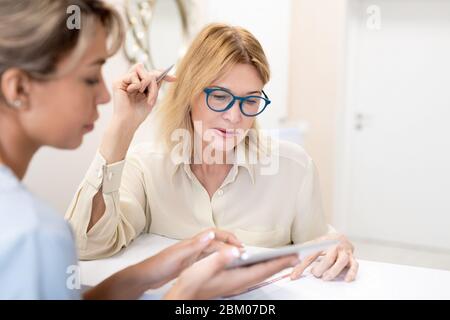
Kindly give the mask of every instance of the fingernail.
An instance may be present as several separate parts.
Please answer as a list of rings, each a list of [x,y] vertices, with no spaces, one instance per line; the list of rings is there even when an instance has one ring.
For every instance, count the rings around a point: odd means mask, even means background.
[[[215,237],[215,233],[212,231],[210,232],[204,236],[201,240],[203,242],[208,242],[214,239]]]
[[[331,280],[331,276],[329,275],[323,275],[322,278],[324,281],[328,281]]]
[[[345,280],[347,282],[351,282],[355,279],[354,278],[350,277],[346,277]]]
[[[299,264],[300,262],[300,260],[298,259],[296,259],[291,262],[291,266],[293,267]]]
[[[235,247],[234,247],[230,250],[230,254],[234,257],[237,258],[241,255],[240,254],[239,250]]]

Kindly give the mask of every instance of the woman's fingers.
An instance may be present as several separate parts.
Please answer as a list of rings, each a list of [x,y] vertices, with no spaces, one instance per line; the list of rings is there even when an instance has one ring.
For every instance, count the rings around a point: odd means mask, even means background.
[[[336,278],[347,266],[349,263],[349,257],[348,253],[344,250],[339,250],[336,262],[326,271],[322,274],[322,279],[326,281],[329,281]]]
[[[140,78],[144,81],[145,81],[145,84],[142,84],[140,91],[142,93],[147,89],[150,82],[149,79],[150,78],[158,79],[159,77],[163,72],[164,71],[155,71],[151,72],[147,71],[143,65],[141,64],[137,64],[134,69]],[[176,81],[176,77],[168,75],[167,74],[164,78],[157,82],[157,83],[158,90],[163,81],[172,82]]]
[[[170,82],[174,82],[178,79],[174,76],[172,76],[168,74],[167,73],[164,77],[157,82],[162,83],[163,81]],[[156,78],[159,79],[161,75],[166,71],[164,70],[158,70],[156,71],[155,72]]]
[[[322,260],[311,269],[311,273],[316,277],[321,277],[325,271],[329,269],[335,262],[337,258],[338,252],[337,247],[335,247],[329,250],[328,250]]]
[[[128,79],[129,84],[127,88],[127,92],[130,93],[136,92],[140,87],[140,82],[141,82],[136,72],[131,72]]]
[[[199,234],[194,237],[191,241],[196,241],[204,235],[207,234],[214,234],[214,238],[203,250],[197,257],[199,259],[203,258],[211,254],[211,253],[226,249],[230,249],[232,247],[238,247],[241,253],[244,251],[242,243],[237,239],[235,235],[229,232],[213,228],[206,230]]]
[[[199,243],[205,242],[206,238],[211,240],[206,242],[208,243],[203,247],[203,253],[209,254],[217,251],[226,250],[230,250],[236,246],[233,242],[229,242],[223,241],[229,236],[233,236],[232,234],[221,230],[215,229],[208,229],[193,237],[190,241],[186,242],[186,245],[195,245],[195,243]],[[242,252],[243,248],[239,248],[240,252]]]
[[[345,281],[348,282],[355,280],[359,268],[359,264],[353,256],[353,254],[351,254],[350,257],[350,263],[349,261],[350,266],[345,278]]]
[[[212,254],[206,258],[198,262],[181,275],[181,277],[186,277],[190,278],[190,280],[194,279],[200,287],[205,281],[207,281],[212,278],[216,274],[224,269],[227,265],[240,256],[239,250],[235,247],[231,247]]]
[[[180,245],[186,257],[190,257],[190,258],[198,256],[209,246],[213,243],[216,236],[215,232],[210,230],[202,232],[197,235],[189,240],[181,241]]]
[[[125,90],[128,90],[129,87],[132,86],[132,88],[136,86],[136,77],[133,71],[132,71],[127,74],[120,80],[117,83],[119,87]]]
[[[243,247],[243,243],[240,241],[238,239],[233,233],[226,231],[218,229],[214,229],[214,231],[216,234],[216,240],[218,240],[228,244],[240,247]]]
[[[299,278],[303,273],[307,267],[311,265],[311,263],[315,261],[322,253],[323,252],[319,252],[315,254],[307,257],[307,258],[301,261],[301,263],[296,266],[292,272],[290,276],[291,280],[295,280]]]
[[[132,68],[129,74],[124,80],[127,85],[128,83],[127,90],[128,93],[134,93],[138,90],[142,94],[148,88],[155,76],[148,72],[142,64],[135,64]]]
[[[152,81],[152,80],[156,78],[155,75],[154,75],[147,71],[143,65],[142,64],[138,64],[137,66],[136,64],[135,70],[137,74],[141,80],[139,92],[140,90],[140,93],[144,93],[144,91],[148,88]]]
[[[130,72],[123,80],[124,85],[124,89],[129,93],[134,93],[139,92],[148,95],[147,101],[150,105],[154,105],[157,99],[160,85],[161,82],[157,83],[156,82],[157,77],[163,73],[159,71],[150,72],[146,70],[143,64],[140,63],[133,66]],[[172,82],[176,81],[176,77],[168,75],[166,75],[163,80],[165,81]]]
[[[144,93],[147,88],[148,88],[151,83],[153,78],[151,77],[153,76],[148,76],[142,80],[141,83],[139,90],[140,93]]]
[[[171,260],[183,269],[189,266],[194,263],[197,257],[214,241],[215,235],[213,231],[207,231],[199,234],[193,238],[188,240],[184,240],[177,243],[160,252],[159,255],[165,257],[165,259]]]
[[[147,102],[150,106],[154,106],[157,100],[159,91],[158,88],[158,86],[155,78],[152,78],[149,86],[148,87],[148,93]]]
[[[239,256],[239,252],[237,248],[230,249],[217,252],[202,260],[196,263],[181,273],[178,280],[165,296],[165,299],[198,299],[204,297],[205,299],[218,296],[216,292],[221,288],[214,288],[211,293],[204,286],[212,281],[216,276],[219,273],[232,261]]]
[[[177,78],[175,76],[167,75],[166,75],[163,80],[169,82],[173,82],[177,81]]]
[[[296,265],[299,261],[296,255],[280,258],[248,267],[244,267],[226,270],[224,269],[230,261],[226,264],[222,265],[222,270],[217,270],[217,272],[214,276],[209,278],[209,280],[203,287],[204,291],[202,296],[199,297],[203,299],[220,296],[228,296],[240,293],[252,286],[257,284],[264,280],[285,269]]]
[[[199,234],[190,240],[181,242],[180,245],[180,249],[183,253],[183,260],[186,259],[190,260],[188,264],[195,262],[200,255],[205,251],[205,249],[213,243],[216,236],[213,231],[206,231]]]
[[[244,267],[226,271],[226,282],[229,289],[228,293],[239,291],[246,289],[262,281],[287,268],[297,265],[299,262],[298,256],[292,254],[291,256],[280,258],[266,262],[261,263],[248,267]]]
[[[164,78],[159,81],[158,81],[157,85],[158,83],[158,88],[160,88],[164,81],[167,82],[174,82],[178,79],[176,77],[168,75],[167,74]],[[158,76],[157,79],[159,76],[158,74]]]
[[[215,252],[220,251],[226,249],[230,249],[236,246],[225,243],[221,241],[213,240],[203,251],[201,255],[200,254],[199,259],[201,259]],[[245,249],[241,247],[238,247],[239,250],[241,254],[245,251]]]

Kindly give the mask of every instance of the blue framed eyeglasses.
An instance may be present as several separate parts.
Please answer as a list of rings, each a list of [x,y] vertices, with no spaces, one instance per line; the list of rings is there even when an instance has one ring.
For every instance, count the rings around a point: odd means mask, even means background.
[[[265,97],[254,95],[243,97],[233,95],[232,93],[225,89],[216,87],[206,88],[205,87],[204,91],[206,95],[206,102],[208,107],[212,110],[216,112],[224,112],[232,108],[237,99],[239,102],[239,106],[242,113],[243,114],[248,117],[254,117],[262,113],[271,102],[268,97],[264,91],[261,92]]]

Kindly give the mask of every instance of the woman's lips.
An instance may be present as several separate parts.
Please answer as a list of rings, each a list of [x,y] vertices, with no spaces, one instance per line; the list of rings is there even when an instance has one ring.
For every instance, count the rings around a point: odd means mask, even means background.
[[[214,128],[215,132],[219,135],[225,138],[229,138],[237,136],[237,132],[234,130],[230,130],[219,128]]]
[[[94,124],[88,124],[90,125],[86,125],[82,128],[84,128],[86,132],[90,132],[94,130]]]

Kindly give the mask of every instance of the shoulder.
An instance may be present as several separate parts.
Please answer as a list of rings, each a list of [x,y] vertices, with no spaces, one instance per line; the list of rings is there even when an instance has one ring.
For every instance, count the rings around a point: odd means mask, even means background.
[[[311,164],[312,160],[310,156],[303,147],[299,145],[289,141],[279,140],[279,153],[281,158],[286,159],[286,161],[291,161],[301,166],[306,168]]]
[[[127,160],[130,160],[132,162],[138,162],[143,160],[147,162],[151,160],[161,159],[167,156],[168,152],[164,148],[162,145],[155,142],[146,142],[140,143],[135,145],[131,147],[127,155]]]
[[[0,218],[4,225],[2,232],[2,238],[5,240],[9,238],[20,239],[18,238],[36,237],[61,241],[72,244],[73,240],[71,230],[67,222],[55,211],[27,190],[23,185],[19,183],[13,187],[3,191],[0,197]]]
[[[75,290],[68,290],[66,286],[67,266],[76,265],[77,261],[76,251],[71,229],[67,222],[56,212],[26,189],[22,183],[17,181],[0,190],[0,218],[2,222],[2,231],[0,235],[0,241],[2,248],[0,252],[0,265],[5,266],[0,275],[0,281],[9,291],[0,293],[0,298],[18,297],[28,299],[46,299],[79,298],[79,292]],[[17,274],[21,274],[21,278],[17,278]]]
[[[274,158],[279,159],[280,164],[286,165],[290,167],[296,167],[306,169],[311,166],[312,162],[311,156],[307,153],[303,147],[295,143],[288,141],[276,139],[270,139],[270,147],[266,152],[266,156],[273,159]]]
[[[145,143],[141,143],[134,146],[130,149],[127,155],[126,164],[131,169],[133,168],[144,174],[148,174],[147,177],[152,177],[152,179],[156,177],[161,177],[170,172],[175,164],[177,157],[162,144],[153,142],[147,142]]]

